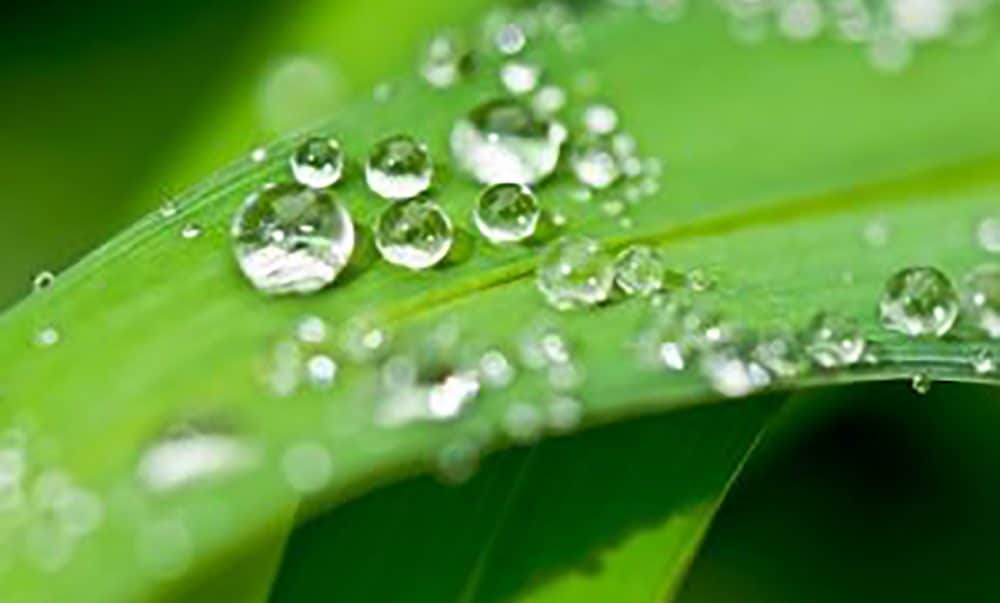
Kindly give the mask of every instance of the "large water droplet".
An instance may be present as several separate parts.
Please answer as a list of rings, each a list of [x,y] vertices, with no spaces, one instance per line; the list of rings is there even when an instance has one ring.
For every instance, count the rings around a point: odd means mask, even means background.
[[[355,235],[353,223],[347,209],[328,192],[313,190],[300,185],[286,184],[282,185],[267,185],[249,196],[234,217],[231,230],[236,257],[244,274],[256,288],[269,294],[304,293],[315,291],[333,282],[347,263],[354,249]]]
[[[446,213],[435,203],[423,197],[393,204],[380,214],[375,225],[375,243],[383,258],[393,264],[414,270],[426,269],[440,262],[447,254],[453,242],[453,227]]]
[[[507,243],[521,241],[533,235],[536,229],[541,213],[537,198],[530,188],[519,184],[504,183],[489,186],[479,196],[473,215],[476,226],[487,239],[494,243]]]
[[[658,252],[646,246],[640,245],[633,245],[622,251],[615,260],[615,282],[625,293],[646,296],[658,291],[663,286],[664,270]]]
[[[564,310],[592,306],[606,300],[612,288],[615,273],[613,261],[605,252],[599,242],[584,237],[574,236],[567,236],[556,241],[546,250],[537,271],[537,286],[548,302],[557,309]]]
[[[290,157],[290,165],[295,179],[302,184],[317,189],[329,187],[338,182],[342,174],[344,160],[340,144],[335,138],[312,137],[308,139],[299,146]]]
[[[595,137],[591,136],[583,139],[573,145],[570,160],[573,171],[580,183],[596,189],[604,189],[615,183],[621,176],[621,169],[610,140],[603,137]]]
[[[1000,264],[985,264],[970,272],[962,281],[962,303],[966,319],[991,338],[995,339],[1000,338]]]
[[[560,123],[536,117],[528,107],[515,99],[498,99],[482,104],[457,121],[452,130],[450,140],[452,152],[456,163],[467,173],[483,184],[509,183],[533,184],[550,175],[557,165],[562,145],[566,138],[566,130]]]
[[[958,297],[949,279],[940,271],[931,267],[914,267],[899,271],[887,281],[879,306],[879,311],[882,324],[885,328],[911,336],[942,336],[952,328],[958,316],[959,306]]]
[[[825,313],[817,314],[807,328],[803,336],[805,351],[816,364],[824,368],[837,368],[856,364],[861,360],[867,346],[866,340],[856,324],[849,319]]]
[[[374,146],[368,158],[365,168],[366,181],[369,187],[376,193],[384,198],[392,200],[410,199],[427,190],[431,184],[433,173],[433,163],[425,145],[409,136],[403,135],[396,135],[383,140]]]
[[[227,431],[201,429],[190,424],[172,429],[143,451],[137,467],[137,478],[144,487],[155,492],[172,491],[195,483],[236,473],[251,468],[257,460],[257,452],[250,444]]]

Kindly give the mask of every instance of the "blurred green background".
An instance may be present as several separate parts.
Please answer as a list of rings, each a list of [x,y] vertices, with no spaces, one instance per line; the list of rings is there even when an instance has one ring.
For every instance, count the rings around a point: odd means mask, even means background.
[[[272,0],[183,0],[154,4],[107,0],[92,2],[12,3],[0,21],[0,193],[0,308],[28,293],[34,273],[61,269],[177,190],[193,183],[277,133],[282,124],[259,101],[269,74],[296,56],[325,71],[327,84],[315,93],[330,111],[344,98],[367,94],[383,76],[411,68],[417,47],[436,27],[459,23],[480,11],[485,1],[424,0],[417,11],[405,0],[311,1],[290,5]],[[681,596],[681,601],[984,601],[997,599],[992,548],[1000,541],[997,430],[997,390],[942,384],[923,397],[902,384],[862,386],[799,395],[765,438],[722,509]]]

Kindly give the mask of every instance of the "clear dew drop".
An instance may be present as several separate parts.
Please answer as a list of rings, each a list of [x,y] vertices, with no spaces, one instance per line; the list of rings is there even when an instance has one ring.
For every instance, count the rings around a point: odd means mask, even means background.
[[[502,54],[510,56],[520,53],[524,48],[527,41],[527,37],[523,28],[519,25],[515,23],[505,23],[496,30],[493,37],[494,44],[497,50]]]
[[[536,92],[532,98],[531,106],[535,114],[543,118],[551,118],[565,107],[567,100],[567,95],[564,89],[555,85],[547,85],[542,87]]]
[[[962,305],[964,312],[964,319],[972,324],[980,331],[993,339],[1000,339],[1000,264],[985,264],[976,268],[963,278],[961,290]]]
[[[502,244],[522,241],[530,237],[535,233],[541,213],[537,197],[529,187],[519,184],[503,183],[489,186],[479,195],[473,214],[474,221],[480,233],[492,243]]]
[[[520,61],[508,61],[500,68],[500,79],[505,89],[510,93],[516,95],[522,95],[530,93],[536,89],[541,78],[541,69],[536,65]]]
[[[981,247],[986,251],[990,253],[1000,253],[1000,217],[988,217],[982,219],[977,226],[976,231],[976,237]]]
[[[268,153],[266,147],[255,147],[251,152],[250,157],[252,162],[258,164],[262,163],[266,161],[268,157]]]
[[[587,131],[592,134],[601,136],[611,134],[617,129],[619,120],[617,112],[611,107],[605,104],[593,104],[585,108],[583,116],[584,125]]]
[[[459,371],[446,376],[437,383],[430,386],[427,396],[427,408],[432,419],[445,420],[457,417],[471,401],[479,395],[480,385],[477,375],[471,371]]]
[[[181,230],[181,237],[188,240],[196,239],[202,235],[203,231],[200,225],[192,222],[184,225]]]
[[[997,371],[997,360],[991,349],[984,347],[975,349],[970,358],[970,364],[975,374],[980,375],[987,375]]]
[[[318,191],[296,184],[266,185],[248,197],[233,219],[231,233],[235,255],[244,274],[257,289],[268,294],[311,293],[332,283],[348,262],[355,246],[355,233],[352,219],[346,208],[327,191]]]
[[[808,360],[804,354],[800,342],[794,337],[790,335],[779,334],[765,337],[756,343],[751,352],[753,360],[779,379],[790,379],[804,374],[809,368]]]
[[[480,379],[484,386],[500,389],[509,386],[514,380],[516,376],[516,370],[507,357],[500,350],[488,350],[482,354],[478,363]]]
[[[407,135],[395,135],[381,141],[374,146],[369,155],[365,167],[366,181],[370,189],[383,198],[391,200],[410,199],[424,192],[430,187],[433,176],[433,163],[426,145]]]
[[[933,383],[931,378],[925,373],[917,373],[911,377],[911,388],[917,393],[921,395],[927,394],[930,390]]]
[[[44,271],[37,274],[33,279],[32,284],[33,292],[40,292],[49,289],[55,282],[55,276],[52,272]]]
[[[592,306],[605,301],[611,292],[615,276],[614,263],[598,241],[579,236],[566,236],[555,241],[544,253],[537,271],[537,287],[549,304],[559,310],[567,310]]]
[[[464,41],[454,34],[444,33],[436,36],[431,40],[426,49],[420,65],[420,72],[425,81],[434,88],[448,88],[456,84],[465,73],[470,70],[472,63],[472,56]]]
[[[618,287],[627,294],[634,295],[648,296],[661,289],[663,284],[664,269],[658,252],[646,246],[640,245],[633,245],[622,251],[615,260],[615,282]]]
[[[923,336],[941,336],[949,332],[958,318],[959,306],[958,297],[948,277],[933,267],[914,267],[901,270],[887,280],[879,305],[879,314],[883,327],[912,337]]]
[[[195,426],[185,424],[169,430],[142,451],[136,469],[136,476],[140,484],[149,491],[159,493],[174,491],[198,483],[242,472],[253,467],[259,459],[256,449],[245,440],[228,431]]]
[[[35,344],[40,347],[51,347],[60,342],[61,334],[59,330],[52,326],[46,326],[37,331],[34,338]]]
[[[160,217],[167,219],[171,218],[177,214],[179,210],[177,203],[171,198],[168,198],[163,201],[158,210]]]
[[[443,260],[452,246],[454,235],[452,223],[442,208],[432,201],[423,197],[392,204],[379,215],[374,228],[376,246],[384,259],[392,264],[413,270],[423,270],[431,267]]]
[[[770,385],[771,377],[767,370],[755,361],[747,357],[740,351],[733,346],[720,349],[712,350],[701,357],[700,365],[702,373],[716,391],[727,397],[743,397]]]
[[[306,361],[306,370],[309,382],[316,388],[321,389],[330,387],[335,381],[338,370],[338,366],[335,360],[325,354],[315,354]]]
[[[867,346],[867,340],[853,320],[827,313],[819,313],[812,320],[803,334],[803,343],[805,352],[815,364],[823,368],[830,369],[855,365],[861,361]]]
[[[570,164],[574,174],[580,183],[589,187],[597,189],[604,189],[609,187],[617,181],[622,175],[621,167],[615,154],[611,141],[603,137],[592,137],[587,137],[573,145],[570,155]]]
[[[340,180],[343,171],[344,159],[339,141],[333,138],[325,137],[311,137],[302,143],[292,154],[289,161],[293,175],[298,182],[311,188],[320,189],[331,186]]]
[[[333,463],[330,453],[325,446],[318,442],[306,441],[294,444],[285,451],[281,459],[281,469],[286,481],[292,489],[301,494],[307,494],[320,490],[328,484],[333,474]]]
[[[528,106],[515,99],[501,98],[481,104],[455,123],[450,136],[451,151],[458,167],[482,184],[515,183],[531,185],[549,176],[556,168],[567,133],[565,127],[558,122],[536,117]]]
[[[295,329],[296,337],[300,342],[308,344],[321,344],[328,338],[328,327],[326,322],[321,318],[317,316],[306,316],[299,321]]]

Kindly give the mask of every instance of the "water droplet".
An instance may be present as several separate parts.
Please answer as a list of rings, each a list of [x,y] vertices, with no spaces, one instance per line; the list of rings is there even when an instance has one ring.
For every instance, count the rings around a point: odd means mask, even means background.
[[[770,375],[765,368],[756,362],[747,358],[739,351],[733,348],[724,348],[705,354],[701,359],[701,366],[702,374],[707,378],[714,389],[726,397],[743,397],[768,386],[771,380]]]
[[[704,269],[696,268],[689,271],[685,276],[685,281],[686,285],[691,291],[698,292],[703,292],[712,289],[715,285],[715,281]]]
[[[927,394],[930,390],[932,386],[932,379],[925,373],[916,373],[911,380],[911,388],[917,393],[921,395]]]
[[[427,407],[432,418],[439,419],[450,419],[458,416],[467,405],[478,396],[480,386],[477,376],[473,371],[449,373],[439,382],[431,386],[428,393]]]
[[[497,29],[494,35],[494,44],[499,52],[505,55],[514,55],[519,53],[524,49],[527,39],[524,31],[522,27],[515,23],[506,23]]]
[[[964,278],[962,284],[962,305],[965,312],[965,319],[969,321],[989,337],[995,339],[1000,338],[1000,264],[985,264],[975,269]]]
[[[310,357],[306,363],[306,368],[309,380],[312,385],[317,388],[326,388],[333,384],[337,373],[338,367],[335,361],[327,355],[323,354],[317,354]]]
[[[295,184],[266,185],[249,196],[234,217],[231,230],[236,257],[244,274],[258,290],[271,294],[310,293],[332,283],[347,263],[353,251],[355,242],[354,226],[348,211],[327,191],[319,191]]]
[[[554,85],[546,85],[539,89],[535,94],[532,100],[532,108],[537,115],[543,118],[550,118],[563,109],[567,101],[567,96],[565,91],[561,87]]]
[[[550,175],[558,163],[562,145],[567,135],[565,128],[558,122],[535,117],[528,107],[515,99],[499,99],[484,103],[456,122],[452,130],[450,140],[452,152],[456,162],[464,171],[483,184],[512,183],[533,184]]]
[[[996,371],[997,367],[997,361],[992,351],[989,348],[983,347],[975,349],[970,359],[970,363],[974,372],[978,375],[985,375]]]
[[[137,467],[137,479],[147,489],[154,492],[170,492],[193,484],[234,474],[251,468],[258,460],[257,451],[249,444],[232,433],[212,428],[205,428],[186,424],[171,429],[142,452]]]
[[[444,33],[434,37],[428,45],[420,67],[421,74],[427,83],[436,88],[447,88],[453,86],[472,66],[472,55],[465,43],[460,37],[452,33]]]
[[[333,465],[330,453],[320,442],[298,442],[286,450],[281,459],[281,467],[285,478],[289,485],[297,492],[305,494],[315,492],[325,487],[330,480],[333,472]]]
[[[47,326],[36,332],[35,337],[35,344],[41,347],[50,347],[55,345],[61,340],[61,334],[55,327]]]
[[[182,238],[190,240],[197,238],[201,236],[203,231],[200,225],[196,223],[187,223],[182,227],[181,234]]]
[[[598,189],[604,189],[615,183],[621,177],[621,170],[610,141],[602,137],[587,137],[573,146],[570,158],[571,167],[578,181],[587,186]]]
[[[788,39],[803,41],[812,39],[819,35],[823,27],[823,8],[817,0],[789,0],[781,5],[778,16],[778,28]]]
[[[538,66],[520,61],[510,61],[501,66],[500,77],[502,82],[506,90],[512,94],[519,95],[526,94],[535,90],[539,82],[541,75],[541,71]]]
[[[808,370],[808,359],[804,356],[801,344],[793,337],[789,335],[773,335],[762,339],[754,346],[751,354],[754,361],[758,363],[778,378],[789,379],[799,376]]]
[[[626,293],[647,296],[663,288],[663,267],[658,252],[648,247],[641,245],[633,245],[621,252],[615,260],[615,284]]]
[[[255,147],[251,152],[250,157],[252,162],[257,163],[262,163],[267,160],[268,154],[266,147]]]
[[[584,111],[583,119],[586,130],[592,134],[597,135],[607,135],[612,133],[617,129],[619,120],[617,112],[610,106],[603,104],[594,104],[587,107]]]
[[[333,138],[311,137],[301,144],[290,157],[290,165],[295,179],[300,183],[311,188],[319,189],[331,186],[340,180],[343,168],[344,160],[339,141]]]
[[[541,211],[536,197],[532,190],[526,186],[518,184],[503,183],[489,186],[480,195],[473,213],[474,221],[480,233],[491,242],[500,244],[521,241],[532,236],[536,229]]]
[[[919,336],[941,336],[949,332],[957,320],[959,309],[958,297],[949,279],[939,270],[929,267],[915,267],[899,271],[887,281],[879,306],[880,319],[884,328],[914,337]]]
[[[582,367],[575,363],[567,361],[568,362],[556,363],[549,366],[547,372],[547,380],[552,389],[556,391],[562,392],[575,390],[583,383],[585,375]]]
[[[384,198],[392,200],[410,199],[427,190],[431,184],[433,173],[433,163],[427,149],[426,145],[407,135],[396,135],[383,140],[374,146],[368,158],[365,168],[366,181],[371,190]]]
[[[55,283],[55,276],[52,272],[44,271],[36,275],[33,280],[33,291],[37,293],[48,289]]]
[[[541,322],[525,330],[519,338],[519,350],[520,358],[524,365],[531,369],[538,370],[544,369],[552,365],[568,363],[571,361],[571,354],[569,345],[564,336],[551,325]]]
[[[266,378],[271,391],[277,396],[286,397],[292,395],[299,386],[302,366],[302,357],[300,347],[293,341],[281,341],[274,346],[272,357],[272,364]]]
[[[597,241],[577,236],[567,236],[556,241],[545,251],[537,272],[537,286],[548,302],[557,309],[564,310],[592,306],[606,300],[612,288],[615,274],[613,262]]]
[[[300,320],[296,327],[296,336],[300,342],[311,344],[321,344],[327,339],[328,329],[326,322],[321,318],[317,316],[307,316]]]
[[[558,432],[568,432],[575,428],[580,424],[583,414],[583,406],[578,399],[568,396],[558,396],[549,401],[547,408],[548,420],[548,424],[550,428]]]
[[[856,364],[861,360],[867,345],[866,340],[856,324],[851,320],[830,314],[820,313],[814,317],[804,334],[804,346],[807,354],[818,366],[829,369],[848,366]]]
[[[951,0],[890,0],[888,6],[893,24],[901,34],[910,39],[924,41],[942,37],[949,32],[952,19],[955,2]]]
[[[682,371],[689,367],[692,360],[699,354],[730,342],[733,338],[732,327],[723,321],[719,315],[706,306],[692,303],[687,297],[663,297],[654,295],[651,299],[650,314],[641,328],[636,341],[642,362],[651,366],[660,366],[673,371]]]
[[[977,238],[981,247],[988,252],[993,253],[1000,253],[1000,218],[988,217],[981,220],[977,227]]]
[[[389,335],[386,330],[370,317],[361,316],[353,318],[343,326],[341,340],[341,348],[349,359],[358,363],[368,362],[382,355],[388,347]]]
[[[530,443],[538,440],[542,432],[543,420],[540,412],[532,405],[521,402],[515,402],[508,407],[503,419],[503,427],[508,436],[517,443]]]
[[[393,264],[413,270],[422,270],[436,265],[446,256],[453,243],[453,229],[450,219],[436,203],[422,197],[393,204],[380,214],[375,223],[375,243],[383,258]]]
[[[171,198],[168,197],[163,201],[158,210],[160,216],[165,219],[169,219],[176,215],[179,209],[176,202]]]
[[[884,247],[888,244],[890,235],[890,230],[888,225],[884,219],[876,219],[866,224],[863,231],[863,235],[867,243],[874,248],[880,248]]]
[[[505,355],[498,350],[489,350],[482,355],[479,361],[479,371],[481,380],[484,385],[495,388],[502,388],[506,387],[512,383],[516,375],[515,369]]]

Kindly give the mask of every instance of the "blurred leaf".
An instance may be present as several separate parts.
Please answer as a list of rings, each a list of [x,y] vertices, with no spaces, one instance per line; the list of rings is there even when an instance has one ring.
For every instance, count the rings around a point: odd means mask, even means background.
[[[681,408],[720,397],[694,371],[669,376],[640,365],[630,344],[647,305],[638,300],[558,316],[546,312],[532,282],[539,247],[495,248],[472,238],[469,210],[478,189],[446,168],[447,134],[455,118],[499,90],[488,59],[477,77],[449,92],[431,91],[411,77],[399,78],[394,101],[345,106],[326,127],[340,138],[352,161],[337,192],[361,226],[386,204],[364,189],[357,165],[371,144],[388,133],[407,132],[427,141],[439,167],[434,193],[461,230],[455,254],[439,269],[415,273],[374,263],[370,243],[355,253],[354,264],[331,291],[298,299],[269,299],[251,290],[233,265],[227,234],[231,215],[244,196],[265,181],[288,178],[285,159],[296,138],[271,146],[267,164],[240,163],[182,195],[176,217],[150,216],[69,271],[52,287],[0,318],[5,421],[30,431],[31,483],[42,468],[57,467],[102,496],[106,507],[103,527],[79,542],[68,565],[49,575],[17,547],[0,593],[12,601],[70,598],[84,590],[102,602],[171,594],[218,574],[267,538],[274,523],[298,498],[282,477],[285,454],[301,443],[319,442],[332,454],[334,470],[327,488],[303,501],[311,514],[403,477],[432,470],[451,447],[483,445],[485,453],[511,444],[509,411],[524,400],[544,414],[553,395],[545,375],[529,370],[507,390],[485,392],[468,415],[448,425],[416,424],[392,430],[375,425],[377,366],[344,361],[332,391],[304,389],[291,398],[277,397],[263,383],[275,343],[291,337],[296,323],[307,314],[323,316],[339,334],[361,316],[394,333],[394,351],[416,350],[443,322],[458,328],[464,343],[514,351],[522,331],[538,317],[563,332],[586,379],[575,395],[583,402],[583,427]],[[628,209],[635,227],[627,230],[595,204],[573,201],[571,177],[562,172],[539,190],[545,208],[566,214],[569,231],[598,237],[615,250],[634,240],[658,245],[674,269],[702,269],[717,282],[698,302],[716,305],[749,330],[801,327],[816,310],[834,310],[855,318],[878,349],[880,363],[844,371],[812,373],[802,384],[908,377],[918,370],[931,378],[994,381],[996,376],[974,376],[967,359],[978,338],[968,326],[944,340],[911,341],[880,330],[873,309],[886,276],[906,264],[933,264],[956,277],[986,257],[972,235],[979,220],[995,211],[1000,188],[1000,126],[994,109],[1000,80],[970,76],[992,68],[996,41],[968,50],[931,47],[912,70],[890,79],[870,70],[856,49],[827,43],[793,48],[775,41],[750,50],[731,41],[721,20],[707,6],[672,28],[627,10],[597,9],[583,17],[584,51],[568,55],[550,41],[534,44],[528,57],[544,66],[550,79],[571,88],[583,73],[594,76],[645,153],[667,160],[667,173],[658,194]],[[137,456],[166,425],[205,415],[223,418],[264,453],[255,469],[203,487],[158,496],[142,491],[134,478]],[[707,514],[688,515],[674,535],[669,508],[653,554],[631,539],[621,558],[646,567],[640,584],[671,591],[697,542]],[[693,442],[685,454],[718,459],[706,481],[662,495],[703,505],[709,515],[741,454],[732,444],[695,449]],[[156,579],[135,553],[138,537],[167,521],[183,582]],[[698,441],[751,442],[754,417],[763,421],[760,407],[741,401],[730,406],[734,423],[715,434],[697,420]],[[5,542],[23,542],[35,519],[29,506],[0,517]],[[862,233],[873,220],[885,221],[891,234],[885,247],[868,246]],[[573,591],[572,575],[553,577],[523,596]],[[62,335],[59,344],[42,350],[32,343],[37,332],[50,325]],[[547,482],[553,470],[543,452],[544,471],[526,473],[524,480]],[[191,221],[202,226],[202,236],[186,241],[178,233]],[[569,121],[575,125],[583,98],[573,97]],[[586,437],[630,440],[624,431]],[[513,479],[517,468],[499,469],[499,479]],[[498,523],[496,515],[483,517],[486,530]],[[514,577],[533,584],[530,568]],[[659,555],[668,542],[677,555]],[[567,493],[581,481],[566,479]]]

